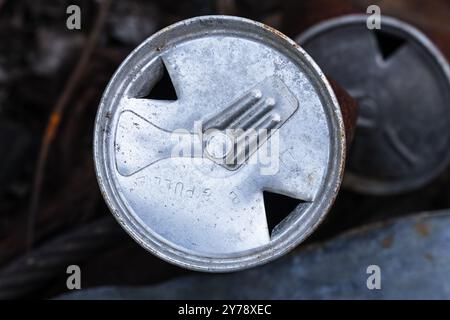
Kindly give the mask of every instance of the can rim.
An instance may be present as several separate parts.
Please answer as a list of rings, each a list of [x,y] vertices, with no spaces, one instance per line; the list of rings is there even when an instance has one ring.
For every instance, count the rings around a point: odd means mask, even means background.
[[[357,192],[376,195],[394,195],[408,192],[417,189],[426,185],[435,179],[449,166],[450,160],[450,149],[449,147],[446,157],[442,158],[439,165],[416,178],[403,179],[396,182],[373,181],[373,179],[356,174],[347,170],[342,184],[344,188]],[[421,31],[410,24],[390,16],[382,15],[381,20],[382,25],[400,32],[401,33],[424,49],[426,54],[435,62],[450,92],[450,66],[445,57],[433,42]],[[311,27],[297,37],[296,42],[302,45],[315,38],[321,34],[333,29],[340,27],[346,27],[352,25],[366,24],[368,16],[360,14],[350,14],[323,21]]]
[[[103,196],[109,208],[117,220],[133,239],[146,249],[166,261],[192,270],[214,272],[228,272],[245,269],[271,261],[290,251],[312,233],[323,220],[331,207],[334,201],[342,180],[344,168],[346,150],[344,125],[338,101],[332,89],[325,76],[310,56],[293,41],[278,31],[261,23],[244,18],[229,16],[201,16],[179,22],[163,29],[147,39],[133,51],[122,63],[114,74],[105,90],[100,103],[95,122],[94,142],[94,157],[96,176]],[[305,226],[300,217],[291,223],[282,234],[270,241],[267,245],[233,255],[221,257],[208,257],[176,248],[154,234],[150,234],[135,222],[127,213],[127,208],[121,203],[112,183],[105,161],[104,139],[108,134],[107,106],[106,101],[111,94],[112,87],[122,70],[136,53],[147,46],[151,46],[156,40],[172,30],[192,24],[201,24],[205,22],[215,23],[226,21],[254,27],[268,33],[280,44],[291,49],[294,55],[307,66],[315,83],[320,85],[318,92],[321,96],[327,116],[329,122],[330,131],[334,130],[335,137],[330,137],[330,155],[325,177],[319,192],[320,203],[314,207],[309,214]]]

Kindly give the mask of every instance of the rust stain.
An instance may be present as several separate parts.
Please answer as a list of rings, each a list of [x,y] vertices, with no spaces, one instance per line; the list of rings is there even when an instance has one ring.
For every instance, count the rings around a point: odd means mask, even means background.
[[[424,223],[420,222],[415,225],[415,228],[417,232],[420,236],[425,237],[429,236],[430,232],[428,226]]]
[[[54,136],[55,136],[56,130],[60,122],[60,117],[59,113],[52,113],[45,133],[44,140],[47,143],[52,140],[53,140]]]
[[[358,117],[359,107],[357,103],[345,90],[340,87],[338,83],[331,78],[327,76],[327,80],[328,80],[335,94],[340,106],[343,120],[345,128],[345,133],[347,148],[349,148],[353,140],[354,134],[355,133],[357,117]]]
[[[392,236],[388,236],[386,237],[385,238],[381,240],[381,246],[386,249],[390,248],[390,246],[391,248],[394,241],[394,237]]]

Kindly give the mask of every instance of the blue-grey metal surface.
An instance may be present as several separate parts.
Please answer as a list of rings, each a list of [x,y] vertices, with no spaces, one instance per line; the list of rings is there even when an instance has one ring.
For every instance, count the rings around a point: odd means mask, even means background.
[[[426,213],[390,222],[385,222],[347,233],[322,245],[313,245],[295,252],[272,264],[247,271],[224,275],[195,275],[176,279],[151,287],[134,288],[118,287],[103,287],[79,291],[59,297],[65,299],[246,299],[450,299],[450,210],[438,212]],[[381,269],[381,290],[369,290],[366,285],[368,276],[367,267],[371,265],[378,265]]]

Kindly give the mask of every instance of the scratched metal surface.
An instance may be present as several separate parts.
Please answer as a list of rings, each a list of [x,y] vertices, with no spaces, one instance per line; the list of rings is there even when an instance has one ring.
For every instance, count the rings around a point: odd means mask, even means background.
[[[317,244],[295,252],[271,264],[243,272],[225,275],[197,275],[176,279],[154,286],[140,288],[126,287],[102,287],[83,290],[63,295],[59,299],[450,299],[450,256],[448,252],[450,245],[450,210],[420,214],[355,230],[322,244]],[[381,269],[381,290],[368,290],[366,284],[368,276],[366,270],[369,265],[378,265]]]
[[[40,211],[35,232],[35,255],[49,241],[57,240],[104,215],[110,214],[102,198],[96,181],[91,153],[95,108],[113,72],[133,48],[159,29],[186,18],[206,14],[228,14],[246,17],[268,24],[293,38],[318,22],[345,14],[363,14],[369,5],[379,5],[383,13],[406,21],[423,32],[450,58],[450,23],[450,2],[446,0],[425,1],[421,0],[321,0],[309,1],[287,0],[242,0],[230,1],[198,0],[191,2],[174,0],[154,1],[129,0],[125,1],[113,1],[107,25],[83,79],[77,86],[77,93],[69,102],[62,129],[57,138],[45,177]],[[27,218],[38,148],[51,110],[69,79],[80,53],[85,47],[98,10],[99,1],[85,0],[41,1],[38,6],[32,1],[0,1],[0,71],[1,128],[12,126],[11,130],[0,130],[0,140],[8,155],[1,157],[0,188],[0,267],[26,252]],[[385,197],[370,196],[341,189],[336,204],[319,230],[313,233],[308,242],[322,241],[344,231],[370,223],[421,211],[450,208],[450,174],[448,170],[430,185],[410,193]],[[82,288],[102,286],[148,286],[190,272],[169,264],[146,252],[125,234],[123,241],[107,250],[97,253],[87,260],[79,259],[75,262],[82,267]],[[50,297],[66,291],[66,273],[53,270],[52,281],[48,281],[49,289],[29,288],[36,293],[28,297]],[[70,31],[65,29],[67,5],[79,3],[83,11],[82,31]],[[281,201],[271,201],[272,211],[289,213],[292,208]],[[419,272],[418,281],[421,285],[409,287],[429,290],[424,278]],[[22,274],[23,279],[31,280],[35,271]],[[329,286],[333,279],[328,274],[324,274]],[[70,252],[65,249],[58,261]],[[36,265],[50,257],[45,255]],[[392,255],[392,264],[398,259]],[[255,285],[260,279],[254,277]]]
[[[124,227],[142,246],[168,261],[186,267],[206,271],[227,271],[245,268],[266,262],[288,251],[310,234],[326,214],[337,193],[342,175],[345,150],[345,136],[342,118],[336,99],[324,76],[308,56],[291,40],[271,28],[243,18],[215,16],[190,19],[168,27],[146,41],[129,56],[115,74],[104,94],[96,120],[95,157],[98,178],[106,200],[112,211]],[[252,112],[253,107],[263,110],[264,106],[256,103],[249,107],[243,102],[247,98],[268,102],[271,109],[268,113],[274,123],[262,128],[277,129],[278,142],[272,137],[264,142],[259,150],[273,149],[274,171],[264,175],[267,164],[263,164],[261,156],[233,170],[201,154],[190,157],[172,157],[173,143],[169,132],[182,129],[194,138],[198,133],[194,125],[197,120],[210,127],[227,121],[227,110],[235,108]],[[305,201],[270,233],[265,213],[263,193],[267,190]],[[145,96],[160,78],[166,67],[178,97],[173,101],[149,99]],[[240,129],[245,119],[232,119]]]

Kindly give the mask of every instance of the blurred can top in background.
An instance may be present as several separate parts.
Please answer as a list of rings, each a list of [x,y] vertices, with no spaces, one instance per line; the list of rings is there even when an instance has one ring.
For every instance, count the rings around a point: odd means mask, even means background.
[[[349,157],[344,185],[354,190],[370,194],[394,194],[408,191],[421,187],[432,180],[448,166],[450,155],[450,71],[447,63],[442,55],[426,36],[412,26],[393,18],[382,16],[381,29],[369,30],[367,26],[367,16],[351,15],[322,22],[308,30],[299,37],[298,41],[326,73],[340,83],[359,103],[360,110],[355,139]]]

